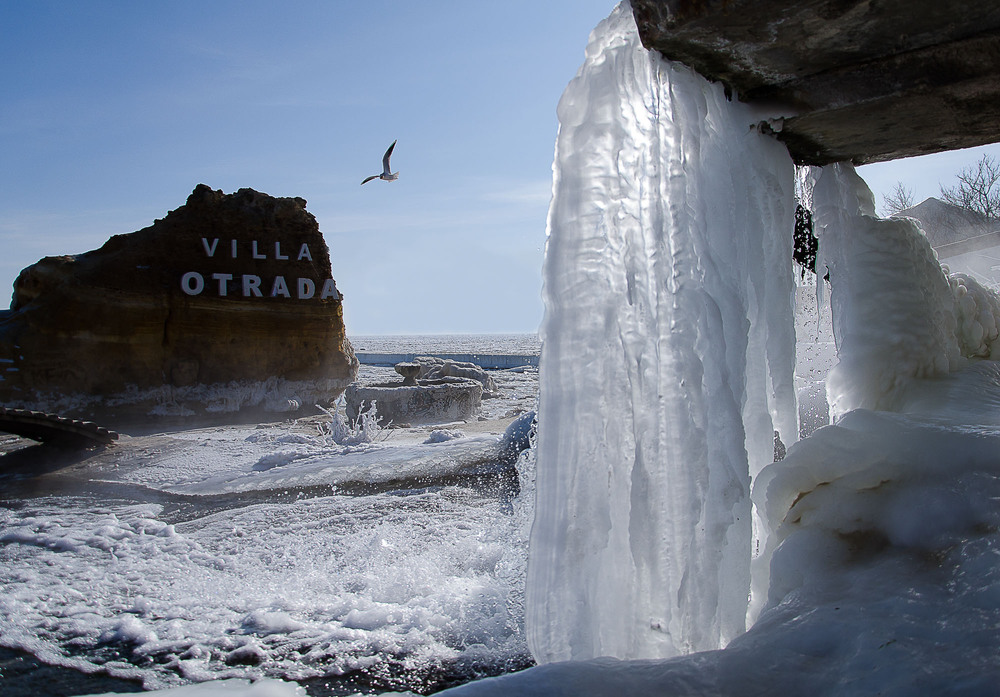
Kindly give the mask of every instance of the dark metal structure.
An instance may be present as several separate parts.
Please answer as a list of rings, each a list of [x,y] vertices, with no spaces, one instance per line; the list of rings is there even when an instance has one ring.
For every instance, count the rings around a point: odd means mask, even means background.
[[[797,163],[820,165],[841,161],[863,164],[1000,142],[1000,2],[994,0],[630,0],[643,45],[669,59],[682,62],[713,81],[721,81],[743,102],[778,106],[792,114],[775,129]]]
[[[118,433],[111,431],[92,422],[77,420],[43,412],[0,407],[0,432],[6,432],[33,440],[69,447],[82,447],[110,443],[119,437]]]

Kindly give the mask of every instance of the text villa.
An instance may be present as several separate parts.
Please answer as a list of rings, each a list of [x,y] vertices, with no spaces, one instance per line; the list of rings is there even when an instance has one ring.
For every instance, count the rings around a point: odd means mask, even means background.
[[[211,273],[208,278],[200,272],[190,271],[183,274],[180,280],[181,290],[189,296],[197,296],[214,290],[219,297],[241,296],[245,298],[281,297],[307,300],[317,297],[317,285],[313,279],[304,277],[290,279],[291,285],[281,274],[268,281],[255,274]],[[290,261],[290,255],[282,253],[280,241],[274,241],[274,255],[268,258],[269,248],[251,241],[248,258],[256,260],[271,259],[282,261]],[[334,279],[324,279],[318,294],[320,300],[341,300]],[[215,238],[210,241],[203,237],[201,241],[204,251],[209,258],[215,257],[219,250],[219,239]],[[303,243],[294,257],[295,261],[313,261],[308,244]],[[239,246],[234,238],[227,247],[228,256],[234,259],[239,258]],[[219,256],[226,256],[224,251]]]

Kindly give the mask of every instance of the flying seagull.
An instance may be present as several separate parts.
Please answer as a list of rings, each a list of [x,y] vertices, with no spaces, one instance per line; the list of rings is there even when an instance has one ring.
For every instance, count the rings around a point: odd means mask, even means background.
[[[390,170],[390,157],[397,141],[394,141],[386,151],[382,159],[383,167],[383,172],[378,175],[373,175],[366,178],[362,181],[362,185],[374,179],[381,179],[387,181],[394,181],[398,179],[399,173],[392,173]]]

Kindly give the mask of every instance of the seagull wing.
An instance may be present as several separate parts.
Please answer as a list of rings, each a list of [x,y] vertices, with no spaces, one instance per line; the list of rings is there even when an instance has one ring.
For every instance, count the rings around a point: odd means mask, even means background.
[[[390,157],[393,151],[395,145],[397,141],[394,141],[389,147],[385,153],[382,160],[384,170],[384,174],[390,174]]]
[[[361,183],[362,185],[374,179],[380,178],[379,177],[379,175],[373,175],[364,179]]]

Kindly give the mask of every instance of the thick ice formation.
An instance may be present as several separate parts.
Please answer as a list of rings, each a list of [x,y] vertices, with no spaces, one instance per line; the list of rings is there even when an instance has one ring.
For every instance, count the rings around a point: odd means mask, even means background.
[[[1000,508],[1000,362],[982,359],[994,353],[1000,297],[962,276],[948,278],[920,230],[910,223],[872,218],[871,194],[849,166],[836,165],[812,174],[822,262],[831,272],[833,317],[840,361],[830,378],[829,393],[840,418],[790,447],[784,460],[768,465],[754,477],[753,500],[762,516],[764,546],[753,580],[767,588],[766,602],[753,627],[720,650],[699,652],[664,660],[593,660],[560,662],[456,688],[449,695],[600,696],[639,694],[714,697],[753,695],[891,695],[899,697],[995,694],[1000,674]],[[591,517],[582,509],[565,537],[571,541],[588,522],[607,538],[605,515]],[[630,589],[613,569],[590,569],[619,579],[621,598],[640,604],[641,583]],[[598,412],[612,404],[606,392],[593,394],[588,408]],[[604,627],[594,624],[595,645],[604,637]],[[611,467],[603,477],[591,471],[591,479],[614,479]],[[615,599],[600,598],[622,612],[627,612]],[[540,494],[538,507],[554,505]],[[588,454],[606,456],[590,443]],[[620,171],[612,158],[607,171]]]
[[[821,250],[832,281],[833,318],[841,361],[830,381],[831,397],[842,410],[838,421],[791,446],[784,460],[768,465],[755,478],[752,496],[765,524],[765,545],[754,581],[768,585],[766,603],[754,626],[723,648],[659,661],[594,660],[556,663],[458,688],[454,695],[584,695],[657,694],[727,697],[750,694],[895,695],[899,697],[994,694],[1000,675],[1000,572],[1000,509],[1000,362],[978,359],[992,343],[990,328],[997,324],[997,295],[962,278],[947,278],[916,226],[872,218],[867,188],[848,166],[834,166],[817,173],[815,196]],[[844,404],[878,406],[844,410]]]
[[[719,647],[744,631],[750,582],[751,516],[750,477],[773,459],[773,430],[788,444],[797,438],[793,377],[794,347],[792,274],[793,166],[783,146],[750,128],[761,119],[693,72],[642,49],[628,5],[623,3],[592,35],[584,66],[562,96],[544,277],[545,304],[538,451],[537,505],[529,558],[526,623],[530,647],[539,662],[600,656],[659,657]]]
[[[812,195],[822,260],[818,263],[829,271],[833,289],[831,298],[839,361],[828,378],[828,394],[834,418],[856,408],[905,411],[914,391],[921,389],[919,379],[941,378],[968,365],[971,358],[1000,358],[1000,345],[997,341],[1000,318],[1000,302],[996,294],[964,274],[951,275],[938,262],[927,239],[914,219],[877,219],[870,190],[849,165],[835,165],[817,174]]]
[[[887,696],[902,697],[981,696],[995,694],[1000,674],[1000,578],[997,498],[1000,494],[1000,430],[930,422],[902,415],[861,409],[790,448],[787,458],[764,469],[755,484],[754,496],[774,525],[769,604],[756,623],[722,650],[701,652],[662,661],[621,661],[605,659],[556,663],[460,687],[446,694],[486,697],[516,694],[523,697],[616,697],[620,695],[665,695],[689,697],[741,697],[747,695]],[[992,404],[983,417],[998,423],[1000,389],[992,382]],[[940,411],[949,414],[952,404],[945,398]]]
[[[835,417],[857,407],[895,410],[902,391],[912,378],[943,376],[959,366],[961,360],[950,286],[927,241],[911,219],[880,220],[874,217],[874,203],[865,185],[849,167],[838,165],[822,173],[814,189],[815,220],[821,243],[822,266],[828,268],[834,290],[831,297],[839,361],[828,379],[828,396]],[[887,278],[907,286],[907,292],[885,292]],[[895,360],[885,361],[886,350],[892,352]]]

